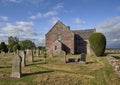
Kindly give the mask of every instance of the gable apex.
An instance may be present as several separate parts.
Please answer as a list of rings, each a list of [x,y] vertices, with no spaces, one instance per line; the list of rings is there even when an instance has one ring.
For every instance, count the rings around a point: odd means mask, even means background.
[[[51,32],[54,27],[58,25],[61,25],[70,30],[70,29],[59,20],[58,20],[48,32],[47,34],[46,32],[46,36],[49,32]]]

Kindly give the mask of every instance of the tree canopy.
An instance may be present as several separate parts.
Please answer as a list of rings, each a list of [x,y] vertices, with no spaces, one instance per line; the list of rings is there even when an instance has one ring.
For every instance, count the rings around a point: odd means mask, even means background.
[[[21,48],[19,44],[15,44],[13,47],[13,52],[17,52],[15,51],[20,50],[20,48]]]
[[[36,47],[34,42],[33,42],[30,40],[24,40],[20,42],[20,45],[22,50],[27,49],[32,49]]]
[[[16,37],[11,36],[9,37],[8,38],[8,47],[9,51],[11,51],[12,53],[13,49],[14,45],[15,45],[19,43],[19,39]]]

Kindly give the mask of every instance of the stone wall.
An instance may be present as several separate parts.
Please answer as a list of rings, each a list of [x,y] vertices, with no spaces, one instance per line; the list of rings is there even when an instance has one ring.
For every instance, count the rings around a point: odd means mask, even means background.
[[[113,58],[115,57],[107,56],[106,58],[111,65],[112,65],[113,69],[116,73],[120,79],[120,64],[117,59]]]
[[[50,54],[52,54],[52,56],[59,56],[60,51],[61,53],[62,47],[62,43],[60,41],[56,40],[51,46],[52,49],[51,50]]]
[[[47,54],[51,49],[51,45],[57,40],[57,36],[60,35],[61,35],[61,40],[60,41],[67,47],[68,47],[69,50],[67,52],[74,54],[74,33],[71,32],[70,29],[59,21],[53,26],[53,27],[46,35],[46,44]]]
[[[120,49],[106,49],[105,52],[108,53],[120,53]]]

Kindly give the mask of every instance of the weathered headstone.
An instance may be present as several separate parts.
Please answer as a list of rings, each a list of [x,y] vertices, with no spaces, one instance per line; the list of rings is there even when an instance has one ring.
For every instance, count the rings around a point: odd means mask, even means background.
[[[1,55],[4,56],[5,56],[6,53],[2,51],[1,50]]]
[[[21,60],[22,62],[21,55],[20,57],[18,52],[17,54],[15,54],[13,59],[12,66],[12,72],[11,77],[16,78],[20,78],[21,76]]]
[[[27,49],[26,52],[27,57],[29,55],[29,51],[31,50]]]
[[[22,51],[21,58],[22,56],[22,67],[25,67],[26,65],[26,51],[24,51],[26,50]]]
[[[36,56],[39,56],[40,54],[40,50],[38,48],[36,51]]]
[[[59,55],[61,59],[61,61],[65,62],[66,64],[66,52],[65,51],[61,51]]]
[[[81,53],[80,63],[86,63],[86,54],[85,53]]]
[[[118,65],[116,65],[115,68],[116,71],[120,71],[120,66]]]
[[[29,62],[33,62],[33,51],[32,49],[29,53],[28,60]]]

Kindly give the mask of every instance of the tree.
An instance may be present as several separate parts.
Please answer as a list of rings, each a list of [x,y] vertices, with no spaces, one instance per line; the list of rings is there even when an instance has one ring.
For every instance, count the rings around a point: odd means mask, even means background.
[[[19,39],[17,37],[13,37],[12,36],[8,37],[8,48],[11,53],[13,50],[13,46],[19,43]]]
[[[20,46],[21,45],[17,44],[13,46],[13,52],[17,52],[15,51],[20,50]]]
[[[34,43],[35,42],[33,42],[30,40],[24,40],[20,42],[20,45],[22,50],[27,49],[32,49],[36,47]]]
[[[45,46],[39,46],[37,47],[40,51],[41,50],[45,49]]]
[[[94,52],[96,56],[100,56],[104,55],[106,44],[106,40],[105,36],[101,33],[92,33],[89,37],[90,46],[93,51]]]
[[[6,53],[7,51],[8,53],[8,50],[7,45],[3,42],[1,42],[0,47],[0,51],[2,51]]]

